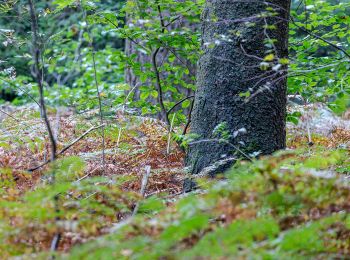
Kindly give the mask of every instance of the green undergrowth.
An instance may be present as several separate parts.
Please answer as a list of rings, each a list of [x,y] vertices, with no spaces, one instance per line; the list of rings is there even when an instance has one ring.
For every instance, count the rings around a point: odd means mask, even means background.
[[[148,199],[148,211],[145,206],[132,221],[115,229],[112,233],[75,248],[68,254],[59,255],[63,259],[232,259],[237,257],[245,259],[327,259],[347,256],[350,252],[350,217],[348,213],[350,206],[350,186],[344,175],[333,174],[333,170],[347,163],[348,152],[343,150],[327,151],[306,156],[296,152],[284,152],[250,163],[240,162],[227,174],[227,178],[218,180],[199,180],[203,192],[189,194],[179,199],[168,208],[161,210],[159,205],[165,202],[155,197]]]
[[[350,181],[347,177],[350,173],[350,153],[339,144],[345,142],[349,135],[334,135],[333,139],[313,135],[314,145],[310,148],[304,138],[289,139],[290,145],[300,149],[293,151],[283,151],[268,157],[256,159],[252,162],[240,161],[227,173],[214,179],[201,178],[197,180],[200,189],[191,193],[180,195],[158,194],[142,200],[137,186],[133,191],[122,187],[136,176],[112,174],[89,175],[87,155],[95,155],[100,136],[97,131],[91,133],[86,141],[72,148],[78,156],[63,156],[53,165],[43,170],[36,182],[24,189],[20,187],[23,180],[31,180],[35,174],[6,167],[0,169],[0,258],[21,257],[25,259],[47,259],[52,253],[48,252],[52,238],[59,232],[62,236],[56,258],[61,259],[335,259],[346,259],[350,253]],[[135,120],[106,126],[105,131],[106,143],[113,144],[106,151],[118,152],[122,158],[127,153],[131,158],[144,154],[147,144],[145,140],[138,142],[133,136],[148,134],[154,137],[156,144],[164,140],[156,134],[164,132],[161,127],[157,130]],[[45,139],[34,139],[40,135],[34,127],[32,132],[22,124],[37,119],[37,115],[30,113],[21,124],[16,125],[9,119],[3,121],[6,128],[21,133],[20,137],[25,138],[28,132],[34,137],[30,139],[35,145],[32,151],[41,152]],[[0,144],[4,162],[15,160],[12,150],[18,144],[12,135],[3,135]],[[65,120],[61,125],[64,130],[74,129],[77,137],[90,127],[77,118],[72,128]],[[61,137],[68,143],[73,138],[67,134]],[[139,207],[136,216],[130,217],[137,203]],[[120,137],[121,143],[116,151],[115,147],[121,129]],[[134,141],[136,149],[130,150]],[[156,146],[152,146],[150,150],[154,152]],[[35,155],[28,148],[28,154]],[[89,149],[83,148],[90,144]],[[158,169],[152,169],[154,174]]]

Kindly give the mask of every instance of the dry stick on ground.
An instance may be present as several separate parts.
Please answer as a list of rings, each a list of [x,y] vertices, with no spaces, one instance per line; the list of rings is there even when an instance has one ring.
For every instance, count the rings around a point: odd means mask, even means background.
[[[38,37],[38,30],[39,32],[37,18],[35,12],[35,8],[33,0],[28,0],[28,2],[30,9],[32,35],[32,49],[34,65],[34,72],[38,87],[40,99],[39,98],[41,116],[45,123],[46,128],[48,133],[51,145],[51,161],[55,161],[56,155],[57,146],[49,120],[47,114],[44,97],[43,80],[43,64],[40,64],[41,57],[41,53],[38,42],[39,38]],[[58,231],[51,242],[50,251],[56,251],[60,241],[61,235]],[[56,212],[58,209],[57,198],[55,197],[54,201]],[[55,174],[53,170],[53,176],[52,181],[54,184],[55,178]],[[59,221],[59,217],[55,217],[55,221]]]
[[[144,175],[142,180],[140,193],[142,197],[145,197],[146,189],[151,172],[151,166],[147,165],[148,166],[145,166],[146,173]],[[139,203],[137,203],[133,211],[132,216],[135,216],[137,214],[139,207]]]
[[[100,126],[92,127],[85,132],[80,136],[72,141],[71,143],[66,146],[56,154],[56,158],[57,157],[65,152],[82,139],[91,132],[95,130],[105,126],[106,125],[98,125]],[[51,160],[47,160],[41,164],[40,165],[33,168],[26,170],[31,172],[37,170],[42,167],[46,165],[51,162]]]

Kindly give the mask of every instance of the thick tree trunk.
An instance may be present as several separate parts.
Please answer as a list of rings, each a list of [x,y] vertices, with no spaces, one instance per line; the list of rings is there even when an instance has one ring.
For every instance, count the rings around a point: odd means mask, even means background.
[[[192,173],[196,174],[216,161],[225,160],[229,163],[224,167],[220,166],[220,172],[232,164],[232,160],[226,160],[233,156],[241,157],[252,153],[270,154],[277,150],[285,148],[286,84],[286,65],[278,65],[281,58],[288,58],[288,23],[290,7],[290,0],[271,0],[267,2],[260,0],[243,1],[233,0],[208,0],[203,15],[203,53],[197,69],[197,89],[192,120],[191,132],[198,136],[198,140],[190,144],[187,159],[187,165],[191,166]],[[225,123],[230,134],[226,142],[218,142],[218,137],[213,132],[220,123]],[[267,46],[269,40],[276,40],[272,46]],[[250,97],[243,97],[242,93],[251,93]],[[246,132],[242,131],[237,135],[236,131],[244,128]],[[264,17],[268,11],[271,13]],[[273,12],[277,13],[271,16]]]

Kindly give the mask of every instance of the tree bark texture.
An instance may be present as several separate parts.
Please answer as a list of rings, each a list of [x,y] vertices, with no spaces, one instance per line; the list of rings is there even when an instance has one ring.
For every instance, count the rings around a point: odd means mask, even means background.
[[[202,15],[202,41],[203,54],[199,62],[197,70],[197,88],[193,113],[191,131],[198,139],[190,145],[186,160],[193,174],[199,173],[202,169],[211,165],[215,162],[233,156],[242,157],[242,152],[246,154],[257,152],[264,154],[270,154],[277,150],[285,148],[286,135],[285,130],[286,104],[286,78],[287,66],[283,65],[277,72],[271,67],[266,70],[261,69],[262,62],[266,65],[267,55],[273,54],[274,59],[271,63],[288,57],[288,23],[290,7],[290,0],[270,0],[266,2],[262,0],[207,0],[206,6]],[[240,149],[241,153],[225,142],[200,142],[200,140],[217,139],[212,132],[219,124],[225,122],[231,135],[227,141]],[[234,132],[241,128],[246,128],[246,133],[236,136]],[[272,8],[276,14],[268,16],[262,15]],[[271,47],[266,46],[268,38],[276,40]],[[241,96],[248,91],[252,94],[248,99]],[[275,26],[274,30],[271,25]]]

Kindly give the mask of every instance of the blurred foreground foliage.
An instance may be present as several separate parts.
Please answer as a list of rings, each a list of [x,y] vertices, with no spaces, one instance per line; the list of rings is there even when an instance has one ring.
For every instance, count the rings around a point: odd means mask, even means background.
[[[204,190],[199,193],[189,194],[176,201],[168,208],[153,216],[149,208],[146,215],[141,212],[135,219],[104,237],[73,249],[69,255],[60,255],[65,259],[198,259],[230,259],[234,258],[253,259],[327,259],[335,257],[344,257],[350,253],[350,225],[349,206],[350,192],[348,180],[343,176],[337,176],[331,172],[345,164],[349,164],[349,152],[342,150],[319,153],[315,152],[310,156],[304,156],[300,152],[282,152],[275,155],[252,163],[240,162],[221,181],[202,179],[200,182]]]
[[[2,170],[2,188],[7,190],[0,200],[1,227],[1,253],[6,257],[25,254],[29,257],[46,258],[49,253],[40,253],[43,248],[47,248],[50,238],[59,230],[65,234],[64,244],[85,244],[75,247],[68,253],[57,253],[60,259],[199,259],[220,259],[233,257],[275,259],[327,259],[335,257],[344,257],[350,253],[350,194],[349,181],[344,172],[337,174],[339,170],[350,164],[349,151],[340,149],[326,151],[323,147],[315,147],[312,151],[302,148],[298,151],[280,152],[272,156],[249,162],[239,161],[226,175],[215,179],[197,178],[201,190],[178,197],[157,195],[142,199],[136,193],[121,191],[119,187],[126,179],[120,176],[111,178],[81,176],[84,164],[78,157],[68,157],[59,161],[47,171],[41,184],[21,195],[16,193],[12,183],[5,178],[11,175],[10,171]],[[134,203],[139,201],[140,205],[137,216],[130,217]],[[50,185],[51,172],[54,168],[56,173],[56,185]],[[86,242],[94,236],[102,237]],[[69,250],[69,246],[61,249],[65,251]]]

